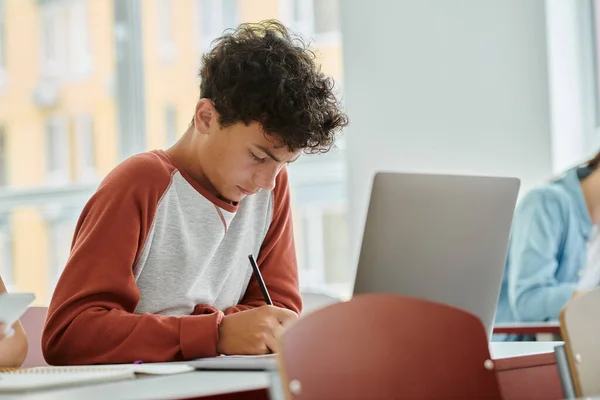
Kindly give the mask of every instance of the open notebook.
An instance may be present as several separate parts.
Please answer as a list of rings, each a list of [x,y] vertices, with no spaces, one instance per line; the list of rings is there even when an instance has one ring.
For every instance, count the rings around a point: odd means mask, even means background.
[[[122,364],[87,366],[75,366],[57,367],[51,366],[30,368],[8,372],[0,373],[0,393],[15,392],[71,386],[131,379],[137,374],[144,374],[159,375],[180,373],[192,371],[194,368],[183,363],[151,363],[147,364]]]

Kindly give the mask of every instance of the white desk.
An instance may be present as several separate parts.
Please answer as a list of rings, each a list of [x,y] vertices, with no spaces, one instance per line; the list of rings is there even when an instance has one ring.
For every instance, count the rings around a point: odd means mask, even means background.
[[[21,400],[109,400],[157,400],[190,398],[270,388],[272,384],[278,385],[278,375],[272,373],[259,371],[245,372],[217,371],[197,371],[188,373],[164,376],[150,376],[129,380],[70,388],[41,391],[15,395],[0,395],[0,400],[16,399]],[[550,352],[554,351],[554,346],[563,342],[490,342],[490,351],[493,358],[503,358],[531,354]]]
[[[270,373],[261,371],[243,372],[196,371],[187,373],[163,376],[149,376],[128,380],[61,389],[38,391],[25,394],[14,394],[0,395],[0,400],[16,399],[25,400],[156,400],[193,398],[199,397],[269,388],[271,382]]]

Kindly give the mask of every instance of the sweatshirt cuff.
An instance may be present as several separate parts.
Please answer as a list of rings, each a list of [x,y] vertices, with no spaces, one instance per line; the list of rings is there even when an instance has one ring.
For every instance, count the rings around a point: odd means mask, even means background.
[[[219,337],[218,332],[218,328],[223,318],[223,312],[216,310],[212,314],[181,316],[180,341],[181,351],[184,359],[187,360],[206,357],[213,357],[218,355],[216,350]]]

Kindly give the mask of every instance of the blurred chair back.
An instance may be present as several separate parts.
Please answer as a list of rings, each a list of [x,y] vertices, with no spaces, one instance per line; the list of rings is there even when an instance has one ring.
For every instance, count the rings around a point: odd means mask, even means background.
[[[283,389],[288,399],[382,399],[399,398],[422,399],[457,398],[466,399],[500,399],[500,391],[490,356],[485,328],[479,319],[471,314],[453,307],[425,300],[390,294],[370,294],[357,296],[349,301],[327,306],[299,319],[281,334],[278,357]]]
[[[591,291],[581,294],[570,301],[561,311],[560,315],[561,333],[564,340],[566,353],[576,396],[581,397],[595,396],[600,395],[600,347],[598,343],[600,336],[600,287]]]
[[[303,290],[301,294],[303,302],[303,309],[302,314],[304,315],[316,310],[324,307],[328,305],[336,303],[342,301],[338,298],[333,296],[326,293],[310,290]]]
[[[41,345],[41,337],[47,313],[47,307],[35,306],[33,307],[29,307],[20,320],[27,337],[28,343],[28,352],[25,360],[22,366],[24,368],[31,367],[44,366],[48,365],[43,356]]]
[[[494,360],[495,368],[498,379],[503,400],[556,400],[564,398],[564,393],[556,361],[555,353],[545,353],[528,355]]]

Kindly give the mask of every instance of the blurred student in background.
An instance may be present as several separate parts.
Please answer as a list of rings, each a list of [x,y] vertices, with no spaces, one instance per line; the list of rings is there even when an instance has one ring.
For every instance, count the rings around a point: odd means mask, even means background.
[[[520,202],[515,212],[505,272],[495,322],[540,322],[558,319],[559,312],[568,301],[580,291],[588,290],[600,284],[600,240],[596,240],[595,228],[600,221],[600,152],[589,161],[564,173],[561,177],[530,191]],[[517,335],[496,335],[495,340],[534,340],[533,336]]]

